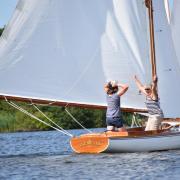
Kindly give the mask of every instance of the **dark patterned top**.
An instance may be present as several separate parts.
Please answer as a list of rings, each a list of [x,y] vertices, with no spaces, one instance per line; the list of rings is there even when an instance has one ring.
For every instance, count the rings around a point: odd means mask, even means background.
[[[120,96],[116,93],[115,93],[111,95],[107,95],[107,109],[106,116],[109,117],[121,117],[120,104]]]
[[[146,102],[145,103],[149,114],[152,115],[158,115],[162,117],[163,118],[164,117],[162,109],[160,108],[160,104],[159,99],[157,100],[153,100],[152,98],[148,97],[146,97]]]

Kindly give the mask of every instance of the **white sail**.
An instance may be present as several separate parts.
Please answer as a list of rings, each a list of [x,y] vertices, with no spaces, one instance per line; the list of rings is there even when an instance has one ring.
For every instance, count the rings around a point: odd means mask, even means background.
[[[168,22],[169,23],[170,23],[171,11],[170,12],[169,0],[164,0],[164,2],[166,13],[167,18]]]
[[[172,12],[171,19],[171,25],[170,23],[171,27],[172,35],[175,49],[177,58],[179,62],[180,65],[180,34],[179,36],[180,32],[180,22],[179,18],[180,14],[179,8],[180,10],[180,1],[176,0],[174,0]]]
[[[55,0],[20,0],[13,16],[10,22],[7,26],[1,38],[0,45],[0,94],[13,96],[42,99],[88,104],[97,105],[105,105],[106,103],[103,88],[104,83],[108,80],[115,79],[130,86],[128,92],[122,100],[122,106],[124,107],[144,109],[144,97],[138,94],[137,88],[133,80],[133,75],[136,74],[145,83],[150,82],[150,72],[148,22],[146,14],[147,10],[144,4],[144,0],[133,1],[129,0]]]
[[[165,10],[163,4],[161,3],[162,1],[157,0],[159,1],[154,0],[153,2],[154,16],[155,38],[156,57],[157,71],[157,72],[159,79],[158,83],[159,87],[159,93],[161,105],[162,108],[166,117],[180,117],[180,98],[179,94],[180,90],[180,65],[178,62],[173,44],[170,27],[167,21]],[[178,34],[177,37],[175,38],[178,38]]]

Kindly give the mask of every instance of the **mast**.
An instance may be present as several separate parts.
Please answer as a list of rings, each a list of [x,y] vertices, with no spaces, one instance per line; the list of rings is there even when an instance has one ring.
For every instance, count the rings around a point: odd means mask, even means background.
[[[156,63],[155,48],[154,32],[154,26],[153,13],[153,9],[152,0],[145,0],[145,4],[148,9],[149,18],[149,22],[150,36],[150,45],[151,49],[150,47],[151,57],[150,55],[151,59],[151,64],[152,78],[153,80],[153,77],[157,75],[156,70]]]

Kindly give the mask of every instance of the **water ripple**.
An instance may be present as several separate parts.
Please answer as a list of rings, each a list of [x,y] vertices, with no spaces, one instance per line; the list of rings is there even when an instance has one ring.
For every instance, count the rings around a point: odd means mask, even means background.
[[[55,131],[51,131],[47,132],[39,132],[17,133],[12,133],[0,134],[0,179],[4,180],[12,180],[16,179],[21,180],[28,180],[35,179],[42,180],[51,179],[69,180],[73,179],[87,180],[132,179],[141,179],[146,180],[153,179],[179,179],[180,177],[179,173],[180,169],[180,151],[175,150],[158,152],[144,153],[136,153],[92,154],[76,154],[72,152],[69,143],[69,138]],[[79,130],[70,131],[73,134],[79,134],[83,132]]]

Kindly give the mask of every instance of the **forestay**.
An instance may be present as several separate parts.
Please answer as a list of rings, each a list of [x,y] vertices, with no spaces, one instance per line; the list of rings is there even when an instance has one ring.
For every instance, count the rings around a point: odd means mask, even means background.
[[[143,0],[134,1],[130,0],[58,0],[44,0],[40,1],[34,0],[20,0],[11,20],[5,29],[0,42],[0,94],[14,96],[40,99],[96,105],[105,105],[105,95],[103,89],[103,85],[107,80],[116,79],[123,83],[127,83],[130,87],[127,94],[122,100],[122,106],[124,107],[144,109],[144,97],[138,94],[137,88],[133,80],[133,75],[136,74],[145,83],[150,83],[150,71],[148,21],[146,14],[146,8]]]

